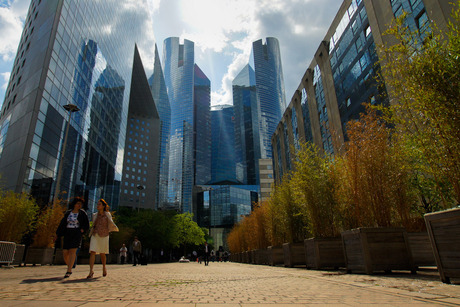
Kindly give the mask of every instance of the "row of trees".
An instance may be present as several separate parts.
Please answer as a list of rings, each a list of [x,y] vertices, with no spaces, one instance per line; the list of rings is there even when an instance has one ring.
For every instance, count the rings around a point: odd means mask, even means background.
[[[142,243],[143,247],[154,251],[158,251],[162,249],[166,252],[175,249],[182,255],[186,255],[191,249],[199,249],[208,239],[208,230],[205,228],[201,228],[193,220],[193,215],[189,213],[178,214],[176,211],[164,211],[146,210],[136,211],[129,208],[123,207],[115,213],[115,220],[120,231],[117,233],[112,233],[110,243],[112,250],[116,253],[122,244],[130,242],[134,236],[137,236]]]
[[[24,242],[29,244],[34,247],[53,247],[55,239],[55,232],[64,214],[65,206],[60,201],[51,206],[40,208],[32,197],[25,193],[16,193],[12,191],[6,191],[0,190],[0,240],[19,243]]]
[[[181,255],[185,255],[186,249],[202,245],[208,238],[208,229],[200,228],[193,220],[193,216],[189,213],[179,214],[175,211],[162,211],[146,210],[136,211],[129,208],[121,208],[116,212],[112,212],[120,231],[111,234],[110,245],[111,252],[117,253],[123,243],[129,244],[136,235],[141,241],[145,249],[156,250],[164,249],[165,252],[174,249],[181,249]],[[55,232],[63,216],[67,206],[62,202],[40,208],[29,194],[23,193],[15,193],[11,191],[0,191],[0,240],[29,244],[34,247],[53,247],[55,242]],[[84,236],[83,249],[89,248],[89,238]]]
[[[447,32],[443,33],[434,25],[423,35],[411,32],[405,25],[404,15],[386,32],[396,43],[389,47],[382,46],[379,51],[380,62],[387,91],[391,98],[390,105],[376,107],[366,106],[366,113],[361,115],[359,120],[349,122],[346,128],[348,140],[340,154],[332,156],[325,154],[311,144],[303,144],[300,150],[296,152],[294,171],[284,176],[281,184],[275,186],[268,202],[256,206],[251,215],[235,226],[227,240],[232,252],[263,248],[288,242],[300,242],[309,237],[337,237],[341,231],[358,227],[374,227],[403,226],[409,231],[419,231],[424,229],[423,214],[458,205],[460,198],[460,86],[460,42],[459,38],[460,16],[460,5],[457,5]]]

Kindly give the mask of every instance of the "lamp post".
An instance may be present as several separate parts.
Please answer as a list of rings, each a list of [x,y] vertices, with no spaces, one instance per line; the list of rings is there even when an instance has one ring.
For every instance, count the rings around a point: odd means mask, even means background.
[[[65,135],[64,140],[61,157],[61,161],[59,161],[58,171],[56,181],[56,182],[54,197],[55,202],[58,198],[60,191],[60,183],[62,175],[62,171],[65,157],[65,154],[68,137],[69,130],[70,126],[71,114],[80,110],[76,105],[72,104],[68,104],[63,106],[68,112],[69,113],[67,122],[67,126]],[[53,204],[54,206],[54,202],[53,200]]]
[[[137,188],[139,190],[138,203],[138,211],[139,213],[140,203],[140,197],[141,191],[145,189],[146,188],[142,185],[138,185]]]

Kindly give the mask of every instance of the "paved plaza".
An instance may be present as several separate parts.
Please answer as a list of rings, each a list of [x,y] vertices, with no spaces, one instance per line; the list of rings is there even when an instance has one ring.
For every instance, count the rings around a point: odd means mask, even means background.
[[[423,305],[460,306],[460,285],[448,285],[440,282],[436,270],[427,270],[413,276],[407,272],[384,275],[369,275],[347,274],[335,271],[316,271],[303,268],[286,268],[234,263],[212,263],[208,266],[192,263],[150,264],[146,266],[118,265],[108,265],[108,277],[102,277],[102,267],[97,264],[94,279],[86,279],[89,269],[88,265],[79,265],[69,279],[63,279],[66,270],[64,266],[32,266],[0,269],[0,306],[137,306],[267,306],[294,305],[298,306],[321,305],[353,306],[358,305],[389,306],[419,306]]]

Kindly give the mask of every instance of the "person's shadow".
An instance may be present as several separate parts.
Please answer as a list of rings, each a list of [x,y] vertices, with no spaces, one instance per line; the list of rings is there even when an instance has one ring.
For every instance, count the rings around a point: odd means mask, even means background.
[[[46,282],[57,282],[61,281],[63,283],[67,283],[71,284],[74,283],[93,282],[97,281],[100,277],[96,277],[89,279],[85,278],[77,279],[69,279],[61,277],[50,277],[52,278],[47,278],[29,279],[25,279],[20,283],[23,284],[30,284]]]

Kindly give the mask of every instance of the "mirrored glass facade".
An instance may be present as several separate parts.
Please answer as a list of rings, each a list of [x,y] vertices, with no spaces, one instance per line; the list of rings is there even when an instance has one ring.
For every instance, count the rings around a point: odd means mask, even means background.
[[[265,44],[260,40],[253,42],[253,47],[252,51],[253,55],[255,76],[257,91],[257,97],[259,105],[260,126],[261,158],[272,158],[271,138],[282,116],[286,107],[285,91],[284,86],[284,81],[279,43],[277,39],[272,37],[268,37]]]
[[[151,29],[149,15],[142,7],[126,9],[116,1],[52,1],[32,0],[30,6],[0,120],[1,128],[9,119],[8,131],[3,137],[4,146],[0,162],[0,170],[6,189],[30,192],[43,204],[47,203],[54,197],[58,168],[62,169],[60,188],[61,196],[67,198],[80,195],[86,198],[92,208],[99,197],[105,198],[112,208],[117,208],[119,200],[129,96],[135,43],[150,41],[153,47],[154,42],[152,33],[145,33]],[[72,114],[70,122],[68,112],[62,107],[68,104],[75,104],[80,110]],[[62,157],[64,138],[68,128],[65,156]],[[144,26],[139,30],[139,24]]]
[[[354,0],[343,15],[342,20],[336,32],[341,31],[341,35],[331,38],[330,53],[330,60],[341,121],[341,124],[346,137],[346,123],[350,120],[359,118],[359,114],[364,111],[363,102],[368,102],[374,104],[384,103],[386,100],[386,91],[382,86],[379,91],[377,78],[380,68],[377,63],[377,59],[376,49],[364,2]]]
[[[211,90],[211,85],[210,81],[200,68],[195,63],[194,76],[194,116],[195,120],[194,129],[194,173],[194,179],[193,184],[208,184],[211,180],[211,112],[210,108],[211,100],[210,94]]]
[[[197,187],[198,200],[197,204],[198,212],[198,224],[202,227],[223,227],[230,228],[251,212],[253,204],[258,201],[258,186],[242,185],[206,185]]]
[[[194,62],[194,42],[185,39],[183,44],[179,44],[179,38],[171,37],[164,41],[163,59],[165,82],[168,91],[168,95],[171,108],[171,120],[169,162],[168,199],[168,205],[182,212],[192,212],[192,189],[194,184],[207,183],[211,180],[211,141],[210,90],[210,81]]]
[[[234,109],[232,105],[222,105],[218,106],[214,106],[211,112],[212,153],[211,180],[211,184],[225,183],[237,183],[236,176],[236,167],[235,134],[235,122]]]
[[[236,179],[240,182],[244,184],[254,185],[259,184],[259,172],[258,161],[261,157],[259,124],[260,120],[255,77],[255,72],[248,63],[240,72],[232,82],[233,96],[233,102],[235,118],[235,139],[236,161]]]
[[[179,210],[186,211],[190,210],[190,201],[189,201],[191,190],[184,190],[184,187],[191,187],[193,184],[193,127],[193,107],[194,43],[188,40],[184,40],[184,44],[179,44],[179,38],[174,37],[164,40],[163,59],[165,82],[168,91],[168,95],[171,108],[171,120],[169,162],[168,201],[169,204]],[[188,173],[184,173],[188,168]]]
[[[158,208],[163,208],[168,206],[168,196],[169,162],[170,138],[171,116],[171,109],[163,72],[158,51],[155,44],[155,55],[154,70],[153,74],[149,80],[150,85],[154,101],[160,117],[161,133],[160,151],[158,179],[158,193],[156,197],[157,199]]]
[[[343,2],[325,37],[320,44],[295,93],[284,115],[284,119],[279,123],[272,140],[274,155],[273,161],[276,179],[279,183],[283,174],[289,171],[293,164],[291,148],[296,148],[298,133],[297,128],[303,124],[305,141],[313,143],[325,152],[335,154],[343,150],[343,144],[347,139],[346,124],[351,120],[357,119],[364,110],[362,103],[379,104],[391,103],[384,84],[378,80],[380,69],[376,45],[395,43],[389,37],[384,35],[387,27],[405,12],[409,14],[404,22],[407,27],[418,34],[412,46],[417,49],[431,30],[431,21],[435,21],[437,25],[446,28],[454,4],[439,0],[392,0],[384,1],[362,0],[349,0]],[[301,103],[301,112],[295,107],[299,99]],[[300,115],[303,119],[295,121]],[[287,123],[292,120],[292,127]],[[287,163],[291,156],[291,163]]]

